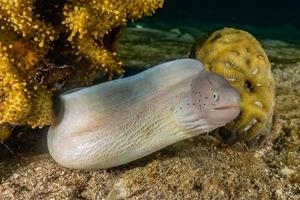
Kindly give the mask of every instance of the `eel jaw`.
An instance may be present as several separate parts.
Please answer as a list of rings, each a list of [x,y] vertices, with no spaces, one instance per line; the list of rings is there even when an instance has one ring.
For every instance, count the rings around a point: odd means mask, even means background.
[[[226,115],[228,116],[228,120],[226,124],[233,120],[239,115],[241,110],[240,105],[233,104],[231,105],[220,106],[213,109],[215,113],[216,112],[220,112],[220,114]]]
[[[207,119],[208,123],[209,123],[216,126],[215,128],[217,128],[223,126],[232,121],[240,114],[240,106],[236,104],[231,104],[229,105],[222,105],[211,109],[208,113]]]
[[[222,106],[214,108],[214,110],[220,110],[235,109],[240,109],[240,106],[238,105],[228,105],[226,106]]]

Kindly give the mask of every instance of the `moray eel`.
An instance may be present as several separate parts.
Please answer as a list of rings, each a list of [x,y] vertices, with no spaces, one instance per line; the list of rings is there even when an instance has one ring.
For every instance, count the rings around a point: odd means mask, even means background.
[[[97,169],[115,167],[135,160],[150,154],[176,142],[204,133],[225,125],[239,115],[240,109],[240,97],[238,92],[230,86],[226,80],[217,74],[205,71],[201,62],[193,59],[181,59],[161,64],[130,77],[114,80],[66,94],[60,95],[61,107],[57,120],[50,128],[48,132],[48,149],[54,160],[65,167],[81,169]]]

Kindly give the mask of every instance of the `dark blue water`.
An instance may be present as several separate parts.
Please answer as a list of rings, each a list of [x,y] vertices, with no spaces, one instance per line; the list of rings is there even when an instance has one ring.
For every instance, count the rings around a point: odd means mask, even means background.
[[[233,23],[246,24],[258,26],[268,27],[281,26],[286,24],[290,24],[299,28],[300,28],[300,0],[253,0],[249,1],[241,0],[165,0],[164,8],[158,11],[155,17],[160,18],[168,18],[171,20],[194,19],[214,23]]]
[[[238,0],[166,0],[163,8],[156,11],[155,15],[151,17],[147,17],[138,22],[147,24],[147,26],[161,30],[166,29],[170,29],[170,27],[192,27],[199,28],[203,31],[210,32],[226,27],[238,28],[249,32],[259,39],[272,39],[284,41],[291,43],[296,43],[300,44],[300,0],[287,0],[283,1],[257,0],[248,1]]]

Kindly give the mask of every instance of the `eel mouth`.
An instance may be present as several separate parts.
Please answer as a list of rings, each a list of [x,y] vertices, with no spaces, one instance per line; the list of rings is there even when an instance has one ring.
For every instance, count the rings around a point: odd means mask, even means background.
[[[213,109],[216,110],[222,110],[233,109],[237,108],[240,109],[240,106],[238,105],[227,105],[225,106],[221,106]]]

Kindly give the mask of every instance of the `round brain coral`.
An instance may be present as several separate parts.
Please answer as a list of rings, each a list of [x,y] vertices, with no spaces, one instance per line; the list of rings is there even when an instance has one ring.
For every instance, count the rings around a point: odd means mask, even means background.
[[[191,57],[201,60],[204,64],[207,70],[215,72],[223,76],[229,81],[231,85],[239,91],[241,96],[241,113],[234,121],[222,129],[224,133],[230,133],[231,136],[234,135],[235,141],[249,141],[258,138],[261,134],[269,121],[271,120],[274,104],[274,80],[271,71],[270,63],[267,56],[259,42],[250,34],[241,30],[230,28],[225,28],[211,34],[209,37],[195,44],[192,50]]]

